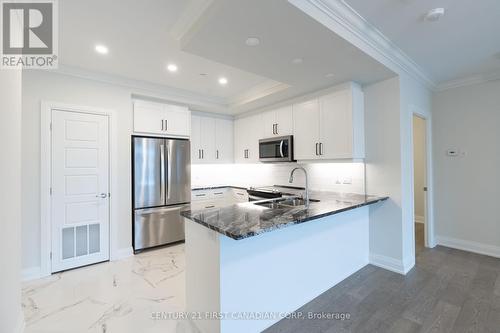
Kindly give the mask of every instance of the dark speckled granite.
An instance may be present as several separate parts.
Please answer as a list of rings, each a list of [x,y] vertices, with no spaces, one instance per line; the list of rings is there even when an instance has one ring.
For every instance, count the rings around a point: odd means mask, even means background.
[[[332,192],[319,192],[312,191],[310,194],[311,199],[317,199],[321,202],[311,202],[308,209],[303,206],[272,209],[262,206],[256,205],[255,202],[240,203],[224,207],[199,210],[188,210],[181,212],[181,215],[198,223],[236,240],[242,239],[258,235],[267,232],[331,215],[386,200],[388,197],[367,196],[356,194],[343,194]],[[262,200],[261,202],[268,202],[274,200]],[[298,191],[297,194],[301,193],[303,191]]]

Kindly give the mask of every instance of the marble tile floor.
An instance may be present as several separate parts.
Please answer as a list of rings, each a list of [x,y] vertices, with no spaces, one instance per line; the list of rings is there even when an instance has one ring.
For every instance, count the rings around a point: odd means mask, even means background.
[[[151,333],[160,332],[193,333],[198,332],[189,321],[166,319],[155,319],[155,314],[159,312],[167,313],[185,311],[185,274],[184,243],[143,253],[123,260],[103,263],[55,274],[49,277],[25,283],[22,291],[23,307],[26,323],[26,333],[77,333],[81,332],[102,333]]]

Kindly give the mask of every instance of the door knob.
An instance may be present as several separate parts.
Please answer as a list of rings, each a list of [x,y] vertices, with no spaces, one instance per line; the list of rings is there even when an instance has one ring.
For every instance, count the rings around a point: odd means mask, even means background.
[[[106,193],[102,193],[97,195],[96,196],[96,197],[101,198],[107,198],[108,195]]]

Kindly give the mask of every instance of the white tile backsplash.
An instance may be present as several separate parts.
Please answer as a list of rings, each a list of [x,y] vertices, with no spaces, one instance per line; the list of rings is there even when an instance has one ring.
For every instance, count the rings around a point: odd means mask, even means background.
[[[293,184],[288,183],[289,176],[291,171],[294,167],[301,166],[307,170],[309,178],[309,185],[311,189],[318,190],[328,190],[347,193],[365,193],[365,167],[363,162],[342,162],[338,163],[301,163],[279,164],[244,164],[192,165],[192,187],[223,185],[231,185],[247,187],[253,186],[284,185],[304,186],[306,182],[302,171],[295,171]]]

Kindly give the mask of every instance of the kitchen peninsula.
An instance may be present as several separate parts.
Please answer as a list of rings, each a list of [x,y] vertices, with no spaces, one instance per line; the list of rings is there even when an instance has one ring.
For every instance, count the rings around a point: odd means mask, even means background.
[[[234,204],[225,207],[186,211],[180,213],[185,217],[186,239],[186,310],[196,314],[195,323],[203,333],[228,332],[259,332],[283,318],[286,313],[292,312],[368,264],[369,248],[369,205],[383,201],[388,198],[353,194],[342,194],[330,192],[310,191],[311,203],[307,206],[299,197],[299,193],[283,198]]]

